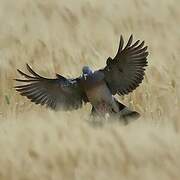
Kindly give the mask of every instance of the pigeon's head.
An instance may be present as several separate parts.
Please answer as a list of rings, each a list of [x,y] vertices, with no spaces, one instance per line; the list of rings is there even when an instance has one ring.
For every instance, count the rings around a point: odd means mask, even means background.
[[[88,66],[84,66],[82,69],[83,75],[86,76],[91,75],[93,72]]]

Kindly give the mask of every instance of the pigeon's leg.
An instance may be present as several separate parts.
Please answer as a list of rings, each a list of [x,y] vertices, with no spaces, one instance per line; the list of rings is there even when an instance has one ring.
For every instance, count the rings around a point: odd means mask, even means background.
[[[131,121],[136,119],[140,117],[140,114],[138,112],[130,110],[129,108],[118,101],[117,100],[117,99],[114,100],[118,103],[119,107],[119,112],[118,114],[120,115],[120,119],[123,119],[125,123],[126,124],[127,124]]]

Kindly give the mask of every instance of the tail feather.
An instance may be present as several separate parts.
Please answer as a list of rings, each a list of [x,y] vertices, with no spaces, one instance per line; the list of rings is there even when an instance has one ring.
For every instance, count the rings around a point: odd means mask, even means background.
[[[139,113],[135,111],[130,110],[129,108],[118,101],[116,99],[117,104],[118,102],[119,108],[119,116],[120,114],[119,118],[124,120],[125,124],[127,124],[131,121],[139,118],[140,117],[140,113]]]

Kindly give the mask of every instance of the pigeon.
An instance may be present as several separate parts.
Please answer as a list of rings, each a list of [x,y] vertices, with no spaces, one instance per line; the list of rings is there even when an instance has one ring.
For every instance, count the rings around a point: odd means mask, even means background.
[[[121,34],[120,38],[119,47],[117,53],[114,58],[109,57],[106,61],[106,65],[104,68],[94,71],[88,66],[84,66],[82,69],[82,72],[80,76],[76,78],[67,78],[59,74],[56,74],[56,78],[46,78],[38,74],[27,64],[26,65],[29,74],[27,74],[18,69],[17,70],[21,76],[22,76],[26,79],[14,79],[17,81],[24,84],[14,86],[16,90],[21,94],[19,95],[25,96],[29,99],[36,104],[43,105],[54,110],[74,110],[82,107],[85,103],[90,103],[92,106],[91,114],[94,116],[98,115],[103,117],[108,113],[111,118],[111,115],[117,115],[122,118],[133,117],[139,117],[140,115],[138,112],[130,110],[130,109],[118,101],[115,95],[123,96],[128,94],[137,88],[142,82],[144,78],[145,72],[145,68],[148,64],[147,59],[148,53],[147,48],[144,41],[140,42],[140,40],[138,40],[133,43],[133,35],[130,36],[128,40],[126,45],[124,45],[124,40]]]

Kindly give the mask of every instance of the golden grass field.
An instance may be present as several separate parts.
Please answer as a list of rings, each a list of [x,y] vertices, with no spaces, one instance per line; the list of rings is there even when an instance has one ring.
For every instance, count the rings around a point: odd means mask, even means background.
[[[107,180],[116,180],[123,179],[132,180],[136,179],[141,180],[180,180],[180,174],[180,72],[180,32],[179,28],[180,20],[180,1],[176,0],[125,0],[113,0],[109,1],[83,0],[41,0],[31,1],[19,0],[15,1],[7,0],[0,0],[0,123],[0,180]],[[54,77],[55,72],[71,77],[79,76],[83,65],[89,65],[94,69],[104,68],[106,59],[110,56],[114,56],[118,46],[120,33],[127,39],[131,33],[135,39],[145,40],[150,52],[148,59],[149,65],[146,72],[146,76],[140,87],[126,97],[118,97],[123,103],[141,113],[142,117],[126,126],[112,121],[99,128],[92,127],[88,122],[91,107],[87,105],[80,110],[69,112],[53,112],[43,107],[37,106],[31,103],[25,98],[16,93],[13,87],[15,83],[13,79],[19,77],[16,71],[17,67],[25,71],[25,63],[29,63],[40,74],[49,77]]]

